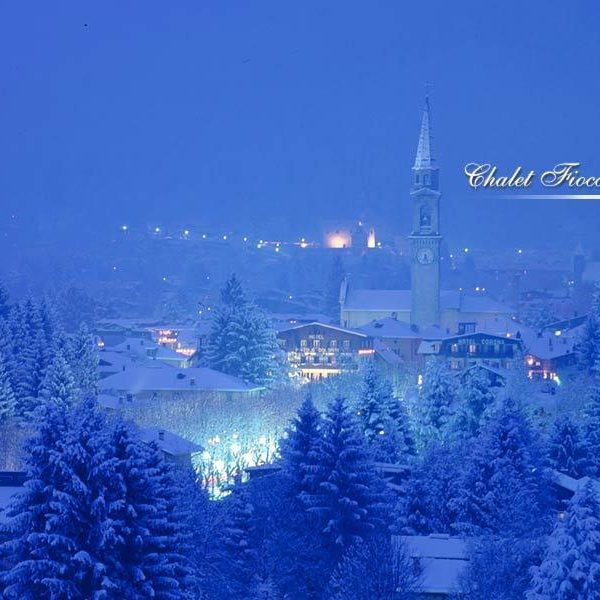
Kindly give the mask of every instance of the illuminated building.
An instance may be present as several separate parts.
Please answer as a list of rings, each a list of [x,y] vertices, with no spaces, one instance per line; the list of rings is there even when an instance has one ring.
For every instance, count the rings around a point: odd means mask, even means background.
[[[291,376],[305,380],[316,380],[343,373],[357,370],[361,360],[372,359],[375,353],[372,343],[372,339],[364,333],[341,328],[317,322],[294,325],[289,325],[280,329],[276,335],[281,348],[286,354]]]
[[[337,249],[352,248],[352,236],[349,230],[342,229],[338,229],[332,232],[328,232],[325,236],[325,247],[333,249]]]

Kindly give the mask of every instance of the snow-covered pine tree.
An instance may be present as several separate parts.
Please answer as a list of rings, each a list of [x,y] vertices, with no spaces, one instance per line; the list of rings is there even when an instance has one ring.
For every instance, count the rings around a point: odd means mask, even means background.
[[[73,474],[69,465],[63,461],[63,452],[68,430],[66,411],[51,402],[40,409],[39,430],[26,444],[24,460],[26,465],[27,479],[23,493],[14,496],[7,513],[8,519],[0,525],[1,537],[6,540],[0,548],[4,571],[0,573],[0,580],[4,588],[4,598],[19,600],[43,600],[49,598],[81,598],[77,584],[73,579],[73,558],[79,550],[75,532],[68,517],[64,519],[64,511],[72,505],[72,498],[68,492]]]
[[[460,474],[464,454],[461,447],[433,444],[428,447],[424,454],[420,455],[405,485],[404,497],[401,497],[395,512],[394,531],[409,535],[427,535],[431,533],[449,533],[456,516],[450,502],[456,490],[456,483]]]
[[[0,281],[0,319],[4,319],[8,318],[11,306],[10,299],[10,295],[3,281]]]
[[[481,424],[482,419],[487,409],[493,404],[495,396],[491,389],[489,376],[483,368],[476,366],[467,370],[457,392],[457,405],[452,421],[451,428],[453,437],[466,439],[475,435]]]
[[[225,509],[225,520],[221,538],[224,551],[225,564],[223,568],[231,587],[231,597],[244,598],[250,595],[258,582],[257,566],[258,554],[253,542],[254,529],[253,518],[254,509],[243,486],[237,486],[226,500]]]
[[[273,330],[264,313],[255,305],[246,299],[242,286],[236,276],[232,275],[221,292],[221,304],[215,311],[203,362],[208,366],[220,371],[259,385],[270,385],[280,374],[280,359],[281,353]]]
[[[590,469],[590,474],[599,477],[600,475],[600,368],[600,362],[597,362],[595,369],[596,374],[589,391],[589,397],[584,412],[583,429],[585,441],[588,447],[591,462]]]
[[[429,443],[441,440],[447,432],[448,425],[451,419],[456,393],[456,386],[454,378],[443,359],[431,357],[427,362],[423,379],[423,383],[420,390],[415,408],[415,416],[418,438],[421,446],[425,446]]]
[[[17,390],[17,411],[20,417],[25,420],[31,420],[39,403],[39,398],[45,379],[48,368],[48,354],[42,330],[39,329],[34,332],[29,344],[22,353],[18,367],[18,371],[20,375],[18,380],[20,384]]]
[[[403,405],[394,395],[393,388],[389,380],[381,374],[376,365],[371,362],[366,365],[362,381],[362,385],[358,398],[356,410],[359,424],[367,440],[374,460],[385,462],[398,462],[415,453],[415,446],[407,413]]]
[[[305,494],[304,499],[310,512],[316,515],[320,520],[325,546],[329,548],[333,555],[339,558],[348,547],[357,540],[368,538],[377,528],[385,526],[383,511],[387,501],[382,481],[373,470],[365,440],[343,399],[335,399],[329,407],[323,426],[323,438],[319,444],[317,473],[319,484],[315,494]]]
[[[68,357],[76,386],[79,392],[82,397],[88,397],[95,396],[97,393],[99,374],[98,376],[98,365],[99,359],[93,335],[91,335],[86,325],[82,323],[76,333],[70,341]]]
[[[187,561],[180,556],[182,540],[176,524],[167,513],[172,508],[171,501],[177,495],[165,473],[158,449],[141,441],[132,426],[122,421],[116,421],[110,432],[110,444],[113,452],[114,472],[107,494],[107,517],[111,520],[113,533],[106,541],[106,556],[107,572],[111,574],[112,585],[118,590],[117,598],[156,597],[171,600],[186,598],[190,569]]]
[[[16,398],[13,389],[7,362],[1,350],[0,352],[0,424],[15,416],[16,412]]]
[[[600,360],[600,285],[597,285],[593,297],[591,309],[586,320],[582,336],[578,345],[578,351],[580,363],[588,373],[592,374],[594,367]]]
[[[457,530],[471,534],[484,533],[508,535],[530,533],[539,527],[549,494],[543,467],[542,454],[537,437],[523,413],[510,399],[505,399],[482,429],[478,437],[473,440],[471,453],[463,463],[463,469],[450,505],[457,516],[454,526]]]
[[[302,492],[311,493],[315,492],[319,442],[321,441],[322,419],[312,400],[312,396],[308,394],[300,407],[287,432],[287,436],[280,443],[280,452],[283,468],[290,481],[290,493],[297,498]]]
[[[600,598],[600,509],[597,486],[590,481],[573,496],[566,513],[566,518],[556,524],[548,543],[544,557],[540,566],[533,569],[531,586],[526,595],[526,600],[595,600]]]
[[[555,419],[548,441],[548,459],[551,467],[571,477],[578,479],[586,475],[592,474],[593,468],[593,463],[589,447],[578,425],[574,423],[568,415],[563,415]]]
[[[41,386],[40,396],[47,401],[47,399],[61,406],[70,407],[74,405],[78,398],[77,391],[70,366],[59,351],[54,357],[53,361],[48,368]]]
[[[365,367],[362,379],[362,384],[357,404],[357,411],[358,421],[364,434],[371,444],[384,430],[384,422],[387,416],[386,411],[387,406],[383,403],[381,395],[381,380],[375,363],[371,361]]]
[[[419,568],[408,554],[398,538],[393,539],[386,533],[355,544],[348,549],[330,578],[328,598],[332,600],[405,600],[415,597],[415,588],[419,578]]]

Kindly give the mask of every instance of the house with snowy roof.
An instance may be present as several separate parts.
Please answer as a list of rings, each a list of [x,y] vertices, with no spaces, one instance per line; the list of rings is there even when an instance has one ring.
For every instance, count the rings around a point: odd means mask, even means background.
[[[420,572],[414,593],[416,597],[421,599],[448,598],[460,594],[461,590],[461,579],[469,565],[470,558],[467,538],[453,537],[447,534],[431,534],[427,536],[393,536],[392,542],[399,547],[414,561]]]
[[[450,333],[470,333],[487,328],[495,319],[512,317],[512,309],[484,295],[468,296],[459,291],[440,290],[441,248],[439,170],[432,152],[430,126],[430,108],[427,100],[423,114],[417,151],[412,171],[412,185],[410,193],[412,200],[412,230],[409,236],[411,261],[411,290],[383,289],[360,289],[353,286],[350,277],[343,280],[340,290],[340,325],[351,329],[364,326],[373,321],[391,317],[413,326],[417,331],[427,327],[436,326]]]
[[[157,427],[147,427],[139,430],[141,439],[147,443],[152,443],[156,445],[166,460],[180,464],[190,466],[193,454],[203,451],[201,446],[177,434],[163,428]]]
[[[100,380],[99,386],[101,394],[117,397],[123,403],[137,403],[215,398],[232,400],[237,398],[242,399],[260,394],[263,388],[247,383],[240,379],[206,367],[192,367],[184,369],[178,369],[158,363],[132,367]]]

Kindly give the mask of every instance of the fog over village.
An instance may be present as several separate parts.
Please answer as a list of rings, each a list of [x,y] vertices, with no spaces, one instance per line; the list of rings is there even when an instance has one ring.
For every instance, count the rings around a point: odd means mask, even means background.
[[[600,212],[597,107],[600,40],[594,24],[599,7],[585,2],[571,8],[567,20],[558,2],[482,6],[474,2],[281,4],[188,3],[51,5],[35,1],[0,8],[0,475],[0,598],[38,600],[393,600],[397,599],[594,600],[600,596]]]

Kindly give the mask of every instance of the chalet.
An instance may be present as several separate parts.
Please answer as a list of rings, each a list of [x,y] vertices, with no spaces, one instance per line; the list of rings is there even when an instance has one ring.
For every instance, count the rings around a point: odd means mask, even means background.
[[[576,346],[579,340],[579,336],[582,325],[569,330],[547,330],[536,332],[525,329],[521,332],[525,355],[525,360],[529,377],[560,382],[559,373],[572,366],[577,362]]]
[[[450,368],[454,370],[463,370],[475,364],[479,364],[495,368],[507,369],[513,366],[514,361],[521,358],[521,339],[480,332],[452,336],[439,340],[423,341],[418,349],[420,354],[444,357],[448,360]]]
[[[453,537],[447,534],[431,534],[427,536],[394,536],[392,540],[394,544],[401,546],[410,558],[415,562],[421,573],[415,592],[415,597],[423,600],[456,597],[461,593],[461,580],[469,565],[468,539]]]
[[[342,328],[318,322],[284,326],[277,332],[277,338],[281,348],[286,354],[291,376],[309,380],[315,380],[342,373],[356,370],[363,359],[372,359],[375,352],[372,339],[366,333]]]

